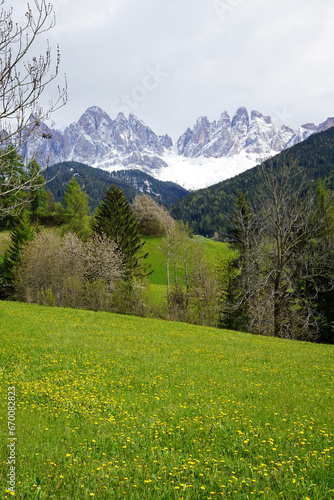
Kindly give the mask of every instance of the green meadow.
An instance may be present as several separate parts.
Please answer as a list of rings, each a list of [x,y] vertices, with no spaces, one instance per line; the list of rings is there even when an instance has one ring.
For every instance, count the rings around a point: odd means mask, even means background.
[[[166,257],[160,248],[162,238],[144,237],[145,243],[143,250],[147,253],[148,251],[147,263],[150,264],[153,271],[149,278],[150,283],[156,285],[167,285],[166,266]],[[193,241],[198,241],[200,240],[205,247],[206,258],[214,264],[218,257],[226,258],[233,256],[234,252],[229,249],[228,244],[211,240],[201,237],[195,237]],[[170,267],[172,276],[173,273],[173,263],[171,262]]]
[[[178,323],[98,312],[52,308],[0,301],[0,310],[1,498],[13,498],[6,490],[8,464],[7,389],[15,386],[16,400],[16,499],[134,499],[138,500],[203,499],[286,499],[322,500],[334,498],[334,464],[333,451],[334,429],[334,346],[289,341]]]

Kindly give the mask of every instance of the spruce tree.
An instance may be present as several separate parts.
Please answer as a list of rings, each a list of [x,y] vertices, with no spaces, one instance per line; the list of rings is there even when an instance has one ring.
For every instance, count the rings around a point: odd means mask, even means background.
[[[17,224],[11,234],[11,244],[8,251],[5,254],[4,259],[0,266],[0,294],[1,298],[9,297],[13,292],[13,286],[14,276],[13,272],[14,268],[20,261],[21,252],[28,241],[33,239],[34,235],[34,231],[30,224],[30,220],[27,211],[23,211],[21,214]]]
[[[88,197],[87,193],[83,191],[78,182],[73,177],[67,185],[64,196],[65,208],[65,215],[68,220],[68,224],[63,227],[64,232],[70,230],[76,233],[85,240],[89,237],[91,232],[90,223]]]
[[[142,260],[148,256],[141,253],[144,243],[141,239],[137,221],[134,213],[129,203],[125,197],[122,191],[113,184],[106,192],[105,196],[97,210],[94,226],[94,230],[99,234],[104,234],[110,239],[116,243],[119,249],[124,255],[126,259],[126,266],[130,276],[142,277],[148,274]]]
[[[258,244],[256,236],[257,224],[255,215],[243,192],[240,189],[236,197],[230,220],[230,227],[228,233],[230,247],[237,251],[237,256],[226,265],[226,272],[228,277],[227,298],[227,311],[225,312],[224,327],[233,328],[245,331],[249,329],[249,323],[250,305],[253,287],[258,276],[258,270],[255,265],[257,261],[256,255]]]

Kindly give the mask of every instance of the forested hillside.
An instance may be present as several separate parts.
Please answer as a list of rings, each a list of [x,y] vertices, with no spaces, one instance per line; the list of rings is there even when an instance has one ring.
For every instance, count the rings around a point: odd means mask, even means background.
[[[250,203],[254,206],[261,196],[263,181],[261,174],[261,166],[259,165],[235,177],[205,189],[197,191],[178,201],[171,209],[172,216],[176,219],[188,222],[194,232],[211,237],[217,230],[224,238],[228,228],[228,217],[231,212],[238,190],[242,190]],[[284,164],[291,166],[296,163],[306,170],[313,182],[320,178],[324,179],[328,188],[334,190],[334,127],[325,132],[313,135],[305,141],[274,157],[264,163],[265,168],[269,168],[272,163],[274,170],[280,171]]]
[[[43,175],[48,179],[53,179],[46,186],[54,195],[56,201],[62,201],[66,187],[71,178],[75,177],[76,180],[88,195],[90,208],[93,210],[98,206],[104,196],[107,189],[113,183],[122,190],[126,197],[130,202],[134,199],[135,195],[144,193],[149,194],[167,208],[189,193],[187,190],[180,186],[171,182],[163,182],[155,179],[147,174],[137,170],[125,170],[112,173],[77,162],[62,162],[64,163],[52,165]]]

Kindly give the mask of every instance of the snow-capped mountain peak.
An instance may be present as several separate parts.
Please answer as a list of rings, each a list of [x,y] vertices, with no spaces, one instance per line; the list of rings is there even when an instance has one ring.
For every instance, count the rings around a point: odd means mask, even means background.
[[[276,127],[270,116],[266,116],[256,110],[252,110],[249,116],[246,107],[240,107],[231,119],[227,111],[223,112],[218,120],[211,122],[204,116],[198,118],[193,128],[188,128],[181,136],[174,147],[171,139],[168,135],[158,136],[141,120],[131,113],[128,118],[120,112],[114,121],[105,111],[96,106],[92,106],[83,113],[77,122],[66,127],[64,131],[50,130],[43,124],[43,136],[52,138],[45,140],[41,139],[28,143],[22,154],[28,157],[36,153],[42,165],[44,157],[50,157],[50,164],[66,161],[75,161],[112,171],[126,168],[139,169],[161,180],[171,180],[191,189],[198,189],[233,176],[278,153],[308,138],[311,134],[326,130],[334,125],[334,118],[329,118],[318,126],[310,122],[295,130],[286,126]]]

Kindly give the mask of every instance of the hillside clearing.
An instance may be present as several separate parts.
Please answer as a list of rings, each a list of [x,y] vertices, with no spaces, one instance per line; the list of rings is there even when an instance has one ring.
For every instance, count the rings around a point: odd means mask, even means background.
[[[155,499],[273,498],[325,500],[334,497],[333,459],[334,405],[333,398],[334,346],[288,341],[163,321],[78,310],[50,308],[24,304],[0,302],[1,404],[2,433],[1,448],[1,478],[4,486],[7,472],[7,388],[14,386],[16,391],[17,483],[16,498],[97,499]]]
[[[144,237],[145,242],[144,251],[148,252],[147,263],[150,264],[153,271],[149,278],[150,283],[158,285],[167,285],[166,266],[166,256],[160,248],[162,238]],[[203,237],[198,238],[196,237],[193,239],[196,241],[200,240],[205,246],[205,250],[207,259],[214,264],[218,257],[226,259],[235,255],[234,251],[230,250],[228,244],[217,241],[210,240]],[[171,275],[174,271],[173,265],[171,262]]]

